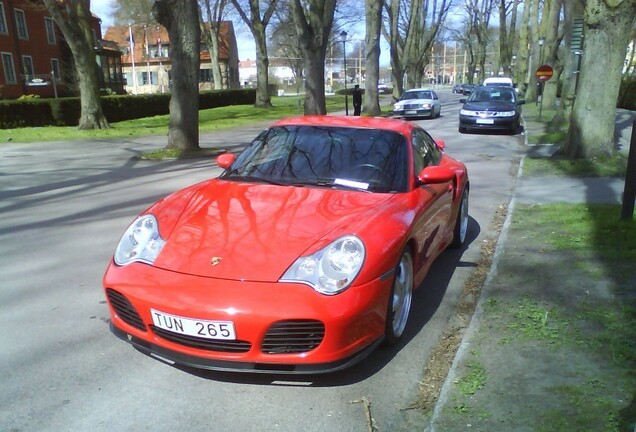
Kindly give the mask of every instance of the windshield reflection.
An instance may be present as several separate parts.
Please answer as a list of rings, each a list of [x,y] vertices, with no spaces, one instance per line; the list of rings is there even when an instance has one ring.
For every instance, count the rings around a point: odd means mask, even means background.
[[[269,129],[260,134],[237,158],[232,165],[220,178],[246,181],[262,181],[290,185],[346,188],[379,192],[404,192],[407,188],[408,159],[406,138],[395,132],[383,130],[340,127],[296,126],[282,126]]]

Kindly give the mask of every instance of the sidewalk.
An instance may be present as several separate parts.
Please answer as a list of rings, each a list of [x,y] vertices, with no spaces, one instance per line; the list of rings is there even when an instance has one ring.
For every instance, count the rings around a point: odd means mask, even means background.
[[[636,266],[631,262],[608,263],[597,250],[574,251],[556,248],[548,240],[566,230],[547,222],[537,222],[547,204],[576,203],[621,204],[625,179],[549,177],[522,177],[522,161],[515,190],[492,260],[492,264],[472,319],[466,330],[433,412],[427,432],[462,431],[631,431],[636,431],[636,383],[634,358],[623,359],[622,355],[635,353]],[[617,120],[623,127],[620,132],[620,151],[629,152],[632,120],[636,113],[619,112]],[[553,145],[527,150],[553,152]],[[528,124],[526,131],[531,134],[536,125]]]

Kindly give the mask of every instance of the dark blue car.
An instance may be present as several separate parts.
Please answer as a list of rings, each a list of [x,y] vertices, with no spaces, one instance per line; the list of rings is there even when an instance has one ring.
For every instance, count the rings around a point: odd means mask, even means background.
[[[460,102],[464,104],[459,115],[459,132],[464,133],[470,130],[504,130],[514,134],[521,130],[521,106],[526,100],[518,99],[517,94],[512,87],[484,86],[477,86],[467,99],[460,99]]]

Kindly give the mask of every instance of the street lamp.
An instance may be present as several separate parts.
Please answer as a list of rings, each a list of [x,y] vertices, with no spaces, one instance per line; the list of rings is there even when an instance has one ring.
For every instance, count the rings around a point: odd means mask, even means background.
[[[348,105],[347,82],[347,76],[346,53],[346,44],[347,32],[343,30],[340,34],[341,39],[343,43],[343,47],[344,69],[344,80],[345,102],[345,115],[348,116]]]

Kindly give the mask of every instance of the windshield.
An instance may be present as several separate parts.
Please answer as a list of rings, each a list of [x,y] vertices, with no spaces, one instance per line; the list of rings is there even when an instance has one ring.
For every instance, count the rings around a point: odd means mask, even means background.
[[[431,91],[408,91],[403,94],[400,100],[422,99],[433,99]]]
[[[514,90],[511,88],[493,87],[487,86],[489,87],[480,87],[473,92],[467,101],[470,102],[482,102],[501,101],[514,103],[515,99]]]
[[[339,127],[299,126],[282,126],[269,129],[260,134],[237,158],[220,178],[256,181],[260,180],[271,183],[290,185],[347,188],[380,192],[404,192],[407,188],[408,159],[406,138],[400,134],[386,130]]]

